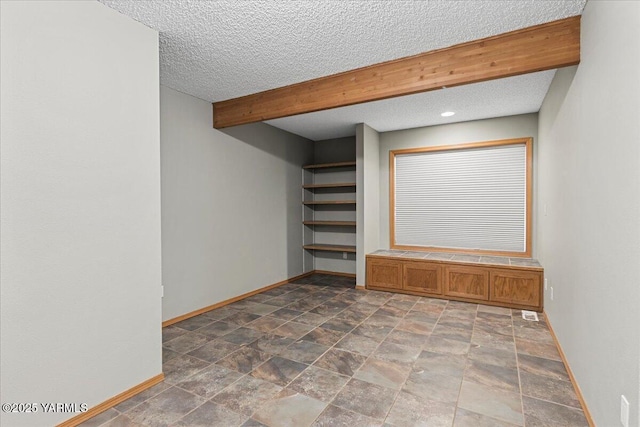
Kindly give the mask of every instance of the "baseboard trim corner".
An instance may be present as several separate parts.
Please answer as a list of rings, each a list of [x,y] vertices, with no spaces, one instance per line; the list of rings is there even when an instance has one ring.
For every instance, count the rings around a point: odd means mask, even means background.
[[[356,278],[356,274],[350,273],[337,272],[324,270],[313,270],[313,273],[322,274],[326,274],[330,275],[347,277],[352,278]]]
[[[240,295],[202,308],[162,322],[162,326],[163,328],[179,322],[204,313],[227,305],[241,300],[257,294],[292,282],[308,276],[314,273],[316,271],[310,271],[294,277],[257,289]]]
[[[586,419],[590,427],[594,427],[596,426],[592,418],[585,401],[580,388],[572,371],[565,355],[554,331],[548,316],[546,312],[543,312],[547,323],[547,325],[563,363],[567,371],[569,377],[581,406]]]
[[[356,285],[355,288],[357,290],[366,290],[366,285]]]
[[[90,419],[128,399],[161,382],[164,380],[164,374],[161,373],[115,396],[89,409],[89,410],[59,424],[55,427],[74,427]]]

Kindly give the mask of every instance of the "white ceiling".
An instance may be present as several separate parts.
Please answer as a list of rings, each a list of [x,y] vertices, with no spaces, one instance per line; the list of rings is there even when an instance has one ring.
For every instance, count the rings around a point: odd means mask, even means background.
[[[458,122],[529,113],[538,111],[556,70],[548,71],[439,90],[306,114],[267,121],[271,125],[314,140],[319,140],[354,135],[356,123],[365,123],[380,132]],[[446,111],[455,111],[455,115],[451,117],[443,117],[439,114]]]
[[[233,98],[489,36],[579,14],[583,11],[586,0],[474,0],[470,1],[448,0],[385,1],[379,0],[247,1],[233,0],[197,1],[182,0],[160,1],[98,0],[160,32],[160,75],[162,84],[211,102]],[[553,75],[550,71],[454,88],[269,121],[273,125],[315,140],[354,135],[355,123],[364,122],[379,131],[384,131],[538,111]],[[445,110],[457,111],[457,115],[445,120],[438,115]]]

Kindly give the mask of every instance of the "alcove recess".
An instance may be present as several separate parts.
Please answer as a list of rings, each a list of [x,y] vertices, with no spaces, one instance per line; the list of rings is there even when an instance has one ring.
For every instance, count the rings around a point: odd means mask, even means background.
[[[356,157],[355,137],[315,141],[313,163],[302,167],[303,216],[305,263],[305,271],[312,270],[342,274],[355,277],[356,266]]]

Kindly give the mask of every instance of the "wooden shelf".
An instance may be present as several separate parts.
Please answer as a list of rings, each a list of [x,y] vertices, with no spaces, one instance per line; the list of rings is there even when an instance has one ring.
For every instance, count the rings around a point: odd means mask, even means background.
[[[303,204],[306,205],[331,205],[352,204],[356,204],[356,200],[330,200],[326,201],[304,201]]]
[[[305,230],[305,241],[302,245],[305,251],[305,257],[326,257],[328,252],[337,253],[356,253],[356,246],[345,244],[321,243],[308,243],[315,241],[317,236],[323,236],[318,240],[331,242],[331,232],[341,232],[350,238],[346,240],[337,240],[341,243],[351,243],[355,242],[356,222],[351,215],[342,218],[339,214],[342,210],[349,213],[355,213],[356,203],[356,196],[355,161],[313,164],[302,167],[310,172],[304,172],[302,185],[303,193],[303,221],[304,227],[312,227]],[[353,269],[353,259],[342,260],[345,266]],[[320,210],[327,214],[316,220],[313,215]],[[319,183],[314,177],[320,174],[323,176]],[[336,194],[332,196],[321,196],[326,193]],[[332,198],[334,200],[318,200],[318,199]],[[337,254],[331,257],[344,258]],[[341,227],[341,229],[333,229],[329,227]]]
[[[356,162],[354,161],[350,161],[352,162],[338,162],[332,163],[316,164],[303,166],[303,169],[314,169],[329,168],[346,167],[355,166]]]
[[[303,248],[309,250],[331,251],[332,252],[342,252],[355,253],[356,251],[356,246],[345,245],[323,244],[311,244],[309,245],[304,245]]]
[[[303,188],[307,189],[326,188],[330,188],[351,187],[355,187],[357,183],[353,182],[347,182],[349,183],[345,183],[323,184],[313,184],[303,185]]]
[[[356,221],[303,221],[304,226],[305,225],[309,225],[330,226],[356,226]]]

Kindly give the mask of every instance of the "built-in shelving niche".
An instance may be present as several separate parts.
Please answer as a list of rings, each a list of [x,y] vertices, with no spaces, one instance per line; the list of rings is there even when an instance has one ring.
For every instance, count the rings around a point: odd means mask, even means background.
[[[302,167],[303,217],[304,236],[303,249],[305,253],[305,271],[316,270],[356,274],[356,182],[355,137],[315,142],[314,163]]]

